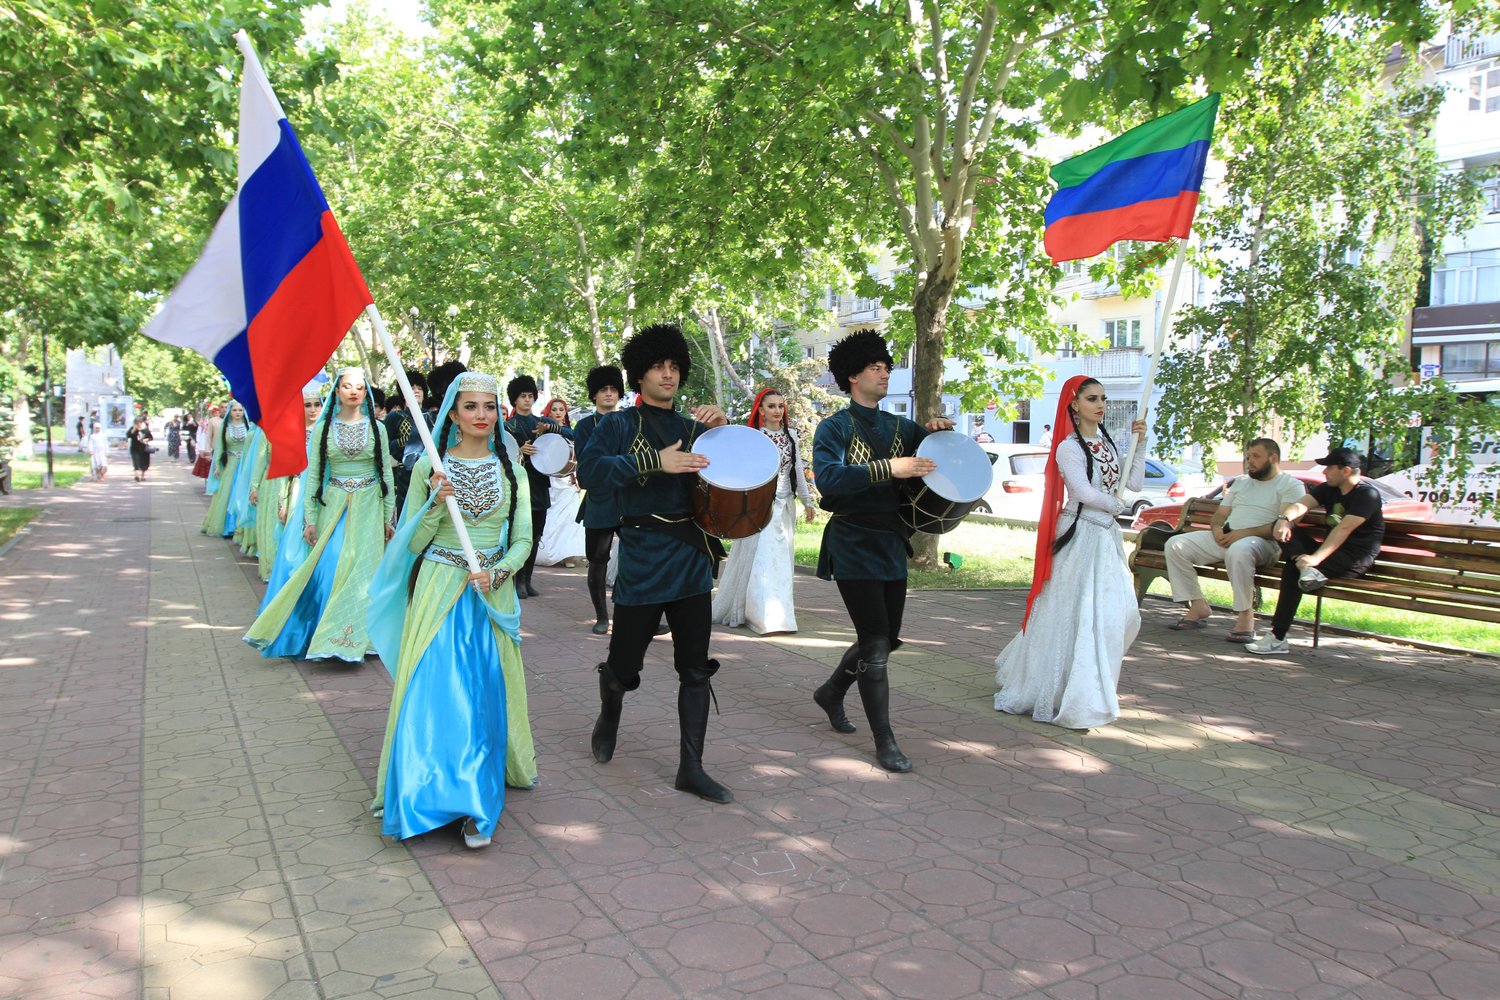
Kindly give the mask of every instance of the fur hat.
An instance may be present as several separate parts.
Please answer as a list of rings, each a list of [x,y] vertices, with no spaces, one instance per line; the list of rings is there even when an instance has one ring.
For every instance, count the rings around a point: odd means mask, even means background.
[[[519,375],[507,382],[506,393],[510,404],[514,406],[519,396],[524,393],[531,393],[534,403],[539,393],[538,385],[530,375]]]
[[[429,403],[435,407],[440,403],[446,393],[449,386],[456,377],[467,369],[463,362],[451,361],[435,367],[427,375],[428,396],[424,404]]]
[[[639,391],[642,377],[656,364],[665,360],[671,360],[677,364],[682,384],[686,382],[691,370],[691,361],[686,340],[680,328],[674,324],[653,324],[642,329],[625,344],[621,353],[621,360],[632,391]]]
[[[876,330],[867,328],[855,331],[836,343],[829,352],[827,364],[841,391],[847,393],[849,389],[849,379],[858,374],[871,364],[884,361],[889,367],[894,367],[894,362],[884,338]]]
[[[588,373],[586,382],[587,394],[591,402],[599,391],[604,388],[614,388],[619,396],[624,396],[623,375],[620,368],[614,365],[603,365],[591,369]]]
[[[414,388],[421,388],[425,394],[429,391],[426,377],[418,370],[409,368],[404,370],[409,384]]]

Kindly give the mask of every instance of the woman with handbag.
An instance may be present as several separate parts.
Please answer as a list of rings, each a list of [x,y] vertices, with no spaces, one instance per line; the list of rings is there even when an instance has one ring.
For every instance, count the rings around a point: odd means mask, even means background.
[[[151,453],[156,450],[152,443],[154,439],[146,415],[138,415],[134,424],[126,433],[136,482],[144,482],[151,460]]]
[[[1123,657],[1138,633],[1141,620],[1116,518],[1126,507],[1116,493],[1121,480],[1123,456],[1104,425],[1107,399],[1103,385],[1091,378],[1076,375],[1064,384],[1053,426],[1056,430],[1046,466],[1044,495],[1032,585],[1021,630],[997,657],[995,709],[1013,714],[1030,714],[1034,720],[1076,730],[1110,724],[1119,714],[1117,691]],[[1138,490],[1144,476],[1145,447],[1138,447],[1126,483]],[[1143,418],[1132,421],[1132,432],[1143,440],[1147,428]]]

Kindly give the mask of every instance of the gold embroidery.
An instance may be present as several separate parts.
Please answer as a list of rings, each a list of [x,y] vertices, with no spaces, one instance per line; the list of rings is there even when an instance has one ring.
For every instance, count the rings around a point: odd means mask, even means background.
[[[638,468],[642,474],[637,479],[638,484],[642,486],[646,485],[648,472],[656,471],[659,467],[659,455],[646,439],[644,433],[644,419],[638,412],[637,417],[637,433],[628,450],[628,454],[635,459]]]

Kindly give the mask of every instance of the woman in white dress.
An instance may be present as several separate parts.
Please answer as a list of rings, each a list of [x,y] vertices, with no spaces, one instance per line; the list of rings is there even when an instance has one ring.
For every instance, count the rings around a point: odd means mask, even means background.
[[[564,563],[568,568],[573,568],[574,560],[584,560],[586,551],[583,523],[577,518],[581,495],[574,475],[571,471],[564,475],[550,477],[550,505],[548,518],[539,545],[536,564],[548,566]],[[568,403],[560,398],[552,398],[542,412],[562,426],[572,428]]]
[[[1054,424],[1055,436],[1046,468],[1042,517],[1039,527],[1033,582],[1021,631],[997,657],[995,710],[1030,715],[1037,721],[1074,729],[1086,729],[1111,723],[1119,714],[1117,691],[1123,657],[1137,635],[1141,620],[1116,518],[1126,506],[1115,494],[1120,483],[1123,455],[1103,425],[1106,402],[1105,388],[1094,379],[1077,375],[1064,383]],[[1143,477],[1145,448],[1138,446],[1126,485],[1139,490]],[[1146,429],[1144,418],[1133,421],[1132,433],[1143,440]]]
[[[759,392],[746,423],[768,435],[780,453],[776,492],[769,524],[759,533],[733,542],[712,603],[712,621],[734,627],[745,623],[757,634],[797,631],[793,595],[795,513],[793,505],[793,494],[803,507],[805,519],[811,523],[815,517],[815,509],[797,449],[797,442],[786,421],[786,401],[778,391],[770,387]]]

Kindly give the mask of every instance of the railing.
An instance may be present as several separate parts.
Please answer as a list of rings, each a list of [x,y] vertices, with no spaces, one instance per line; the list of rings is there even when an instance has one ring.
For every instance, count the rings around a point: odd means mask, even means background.
[[[1082,374],[1095,378],[1141,378],[1144,372],[1143,351],[1136,349],[1110,349],[1096,355],[1082,356]]]
[[[1475,38],[1455,35],[1449,37],[1445,49],[1444,67],[1452,67],[1479,60],[1500,53],[1500,35],[1488,35]]]

